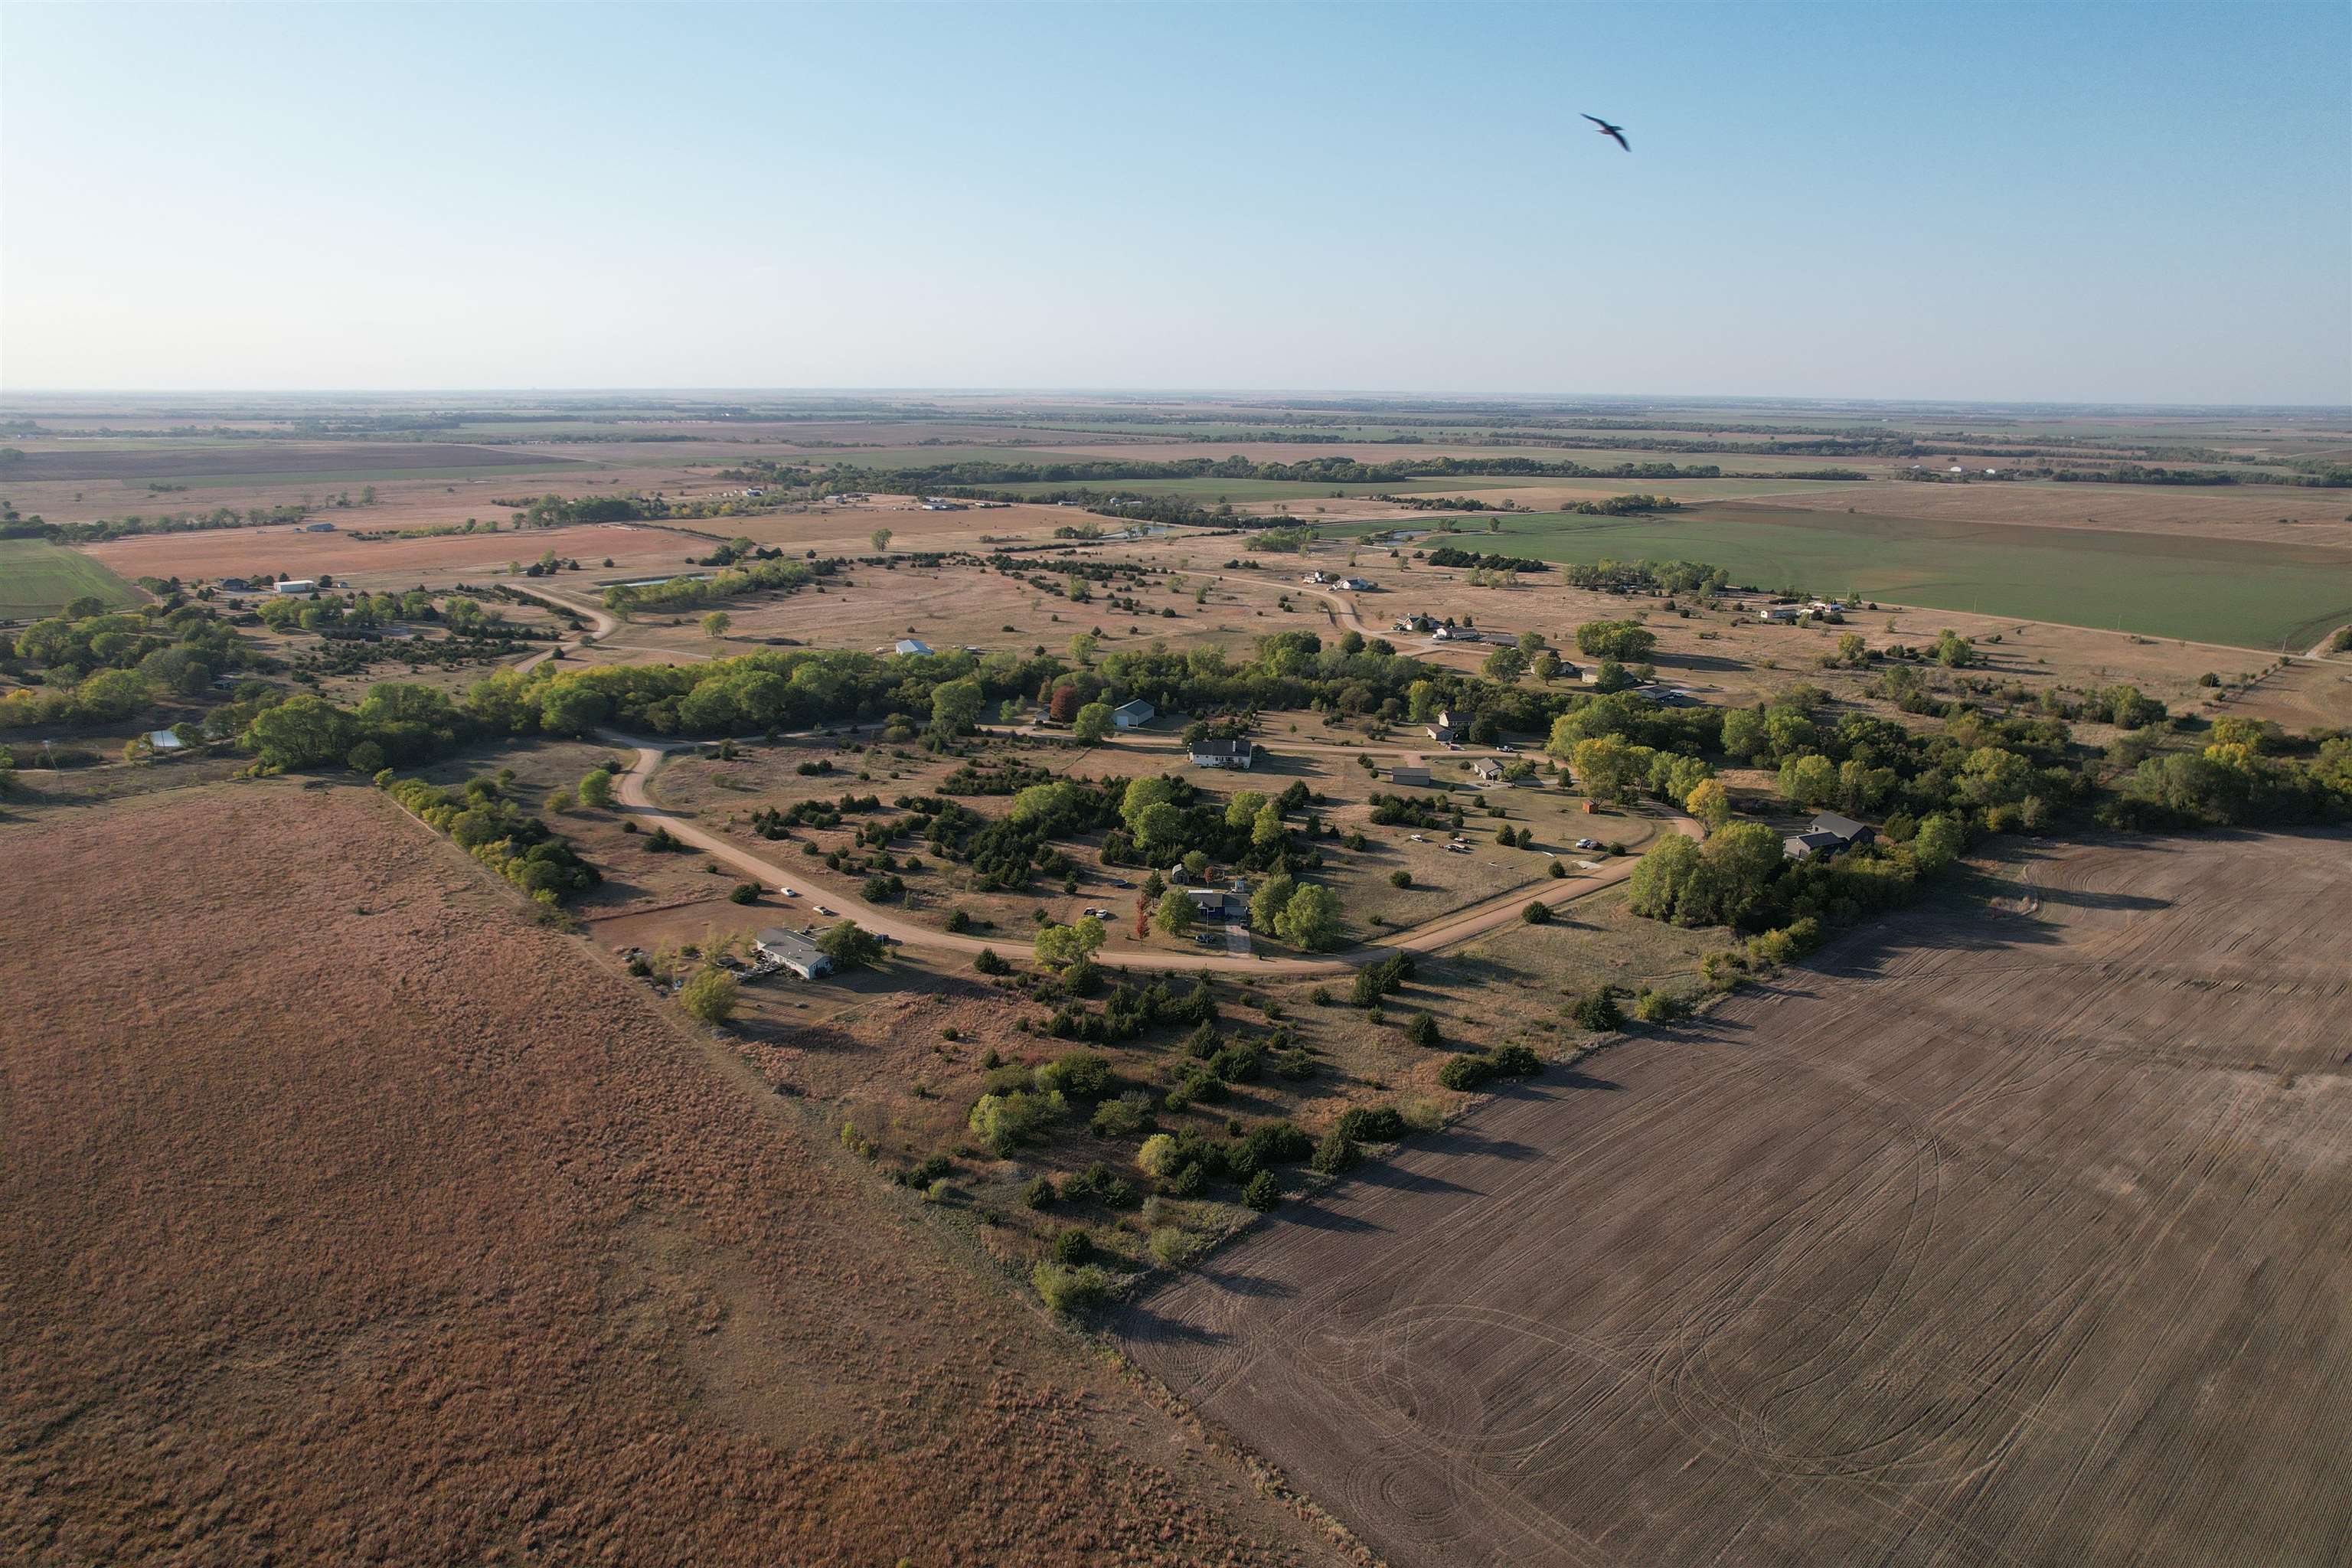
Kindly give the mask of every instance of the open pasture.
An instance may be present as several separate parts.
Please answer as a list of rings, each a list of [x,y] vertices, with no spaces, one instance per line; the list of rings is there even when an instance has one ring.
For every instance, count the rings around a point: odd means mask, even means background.
[[[1008,1292],[748,1066],[572,938],[529,923],[509,889],[370,791],[284,784],[181,790],[0,831],[19,895],[7,963],[18,1029],[1,1083],[0,1245],[0,1558],[12,1563],[515,1562],[729,1564],[1331,1563],[1322,1542]]]
[[[73,551],[40,540],[0,539],[0,620],[34,617],[51,614],[77,598],[95,596],[110,607],[124,607],[140,603],[143,596],[131,584],[102,563]]]
[[[2319,1568],[2352,1554],[2339,1463],[2352,1429],[2352,1061],[2341,1024],[2352,1001],[2352,837],[2308,833],[2145,841],[2052,851],[1829,951],[1817,965],[1661,1037],[1640,1038],[1490,1101],[1445,1135],[1272,1223],[1140,1303],[1122,1331],[1141,1363],[1339,1514],[1392,1564],[2255,1563]]]
[[[2255,648],[2305,647],[2325,629],[2352,618],[2352,558],[2339,550],[2165,534],[1922,520],[1726,501],[1672,515],[1618,518],[1563,514],[1509,519],[1500,535],[1463,541],[1465,546],[1559,562],[1678,558],[1720,563],[1738,580],[1769,590],[1789,586],[1956,611],[1970,611]]]

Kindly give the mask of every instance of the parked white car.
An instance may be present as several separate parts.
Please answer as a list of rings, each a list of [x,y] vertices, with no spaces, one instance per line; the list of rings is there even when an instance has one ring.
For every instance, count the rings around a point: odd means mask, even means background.
[[[1577,839],[1574,846],[1577,849],[1586,851],[1593,850],[1600,847],[1599,842],[1588,837]]]
[[[779,885],[776,890],[780,896],[789,900],[799,896],[796,889],[787,885]]]

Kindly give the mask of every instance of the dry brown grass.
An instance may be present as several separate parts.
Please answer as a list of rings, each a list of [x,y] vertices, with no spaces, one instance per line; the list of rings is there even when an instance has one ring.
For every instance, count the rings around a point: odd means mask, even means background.
[[[1230,1248],[1135,1312],[1129,1340],[1145,1363],[1276,1462],[1395,1563],[1643,1563],[2342,1562],[2347,1546],[2337,1458],[2352,1441],[2352,1061],[2342,1023],[2352,1002],[2352,838],[2299,833],[2063,849],[1827,952],[1822,963],[1663,1038],[1639,1040],[1499,1097],[1454,1131]]]
[[[188,581],[268,572],[313,578],[324,573],[371,588],[436,582],[454,574],[481,574],[517,561],[529,564],[546,552],[583,561],[583,573],[562,579],[567,586],[604,574],[597,563],[609,555],[626,566],[646,562],[650,569],[694,570],[684,563],[686,556],[709,552],[708,542],[667,530],[632,524],[604,524],[373,540],[360,540],[349,530],[377,525],[339,521],[337,532],[317,532],[278,527],[138,535],[80,548],[126,577],[176,576]]]
[[[811,1142],[806,1121],[570,938],[524,923],[505,890],[370,793],[255,785],[187,792],[0,832],[17,899],[6,960],[17,1030],[0,1084],[7,1230],[0,1244],[0,1556],[17,1563],[518,1562],[676,1563],[1262,1562],[1320,1559],[1318,1542],[1037,1318],[865,1175]]]

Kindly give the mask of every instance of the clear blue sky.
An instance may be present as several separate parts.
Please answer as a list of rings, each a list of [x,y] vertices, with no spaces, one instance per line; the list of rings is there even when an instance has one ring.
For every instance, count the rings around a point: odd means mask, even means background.
[[[0,16],[0,387],[1146,387],[2352,403],[2352,8],[2343,5],[9,5]],[[1627,126],[1630,157],[1576,117],[1586,110]]]

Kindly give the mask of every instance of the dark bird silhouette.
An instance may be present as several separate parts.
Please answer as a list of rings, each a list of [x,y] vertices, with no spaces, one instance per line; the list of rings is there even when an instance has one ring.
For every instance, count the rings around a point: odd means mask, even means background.
[[[1630,153],[1630,146],[1623,133],[1622,127],[1589,114],[1580,116],[1595,124],[1601,133],[1612,139],[1623,149]]]

